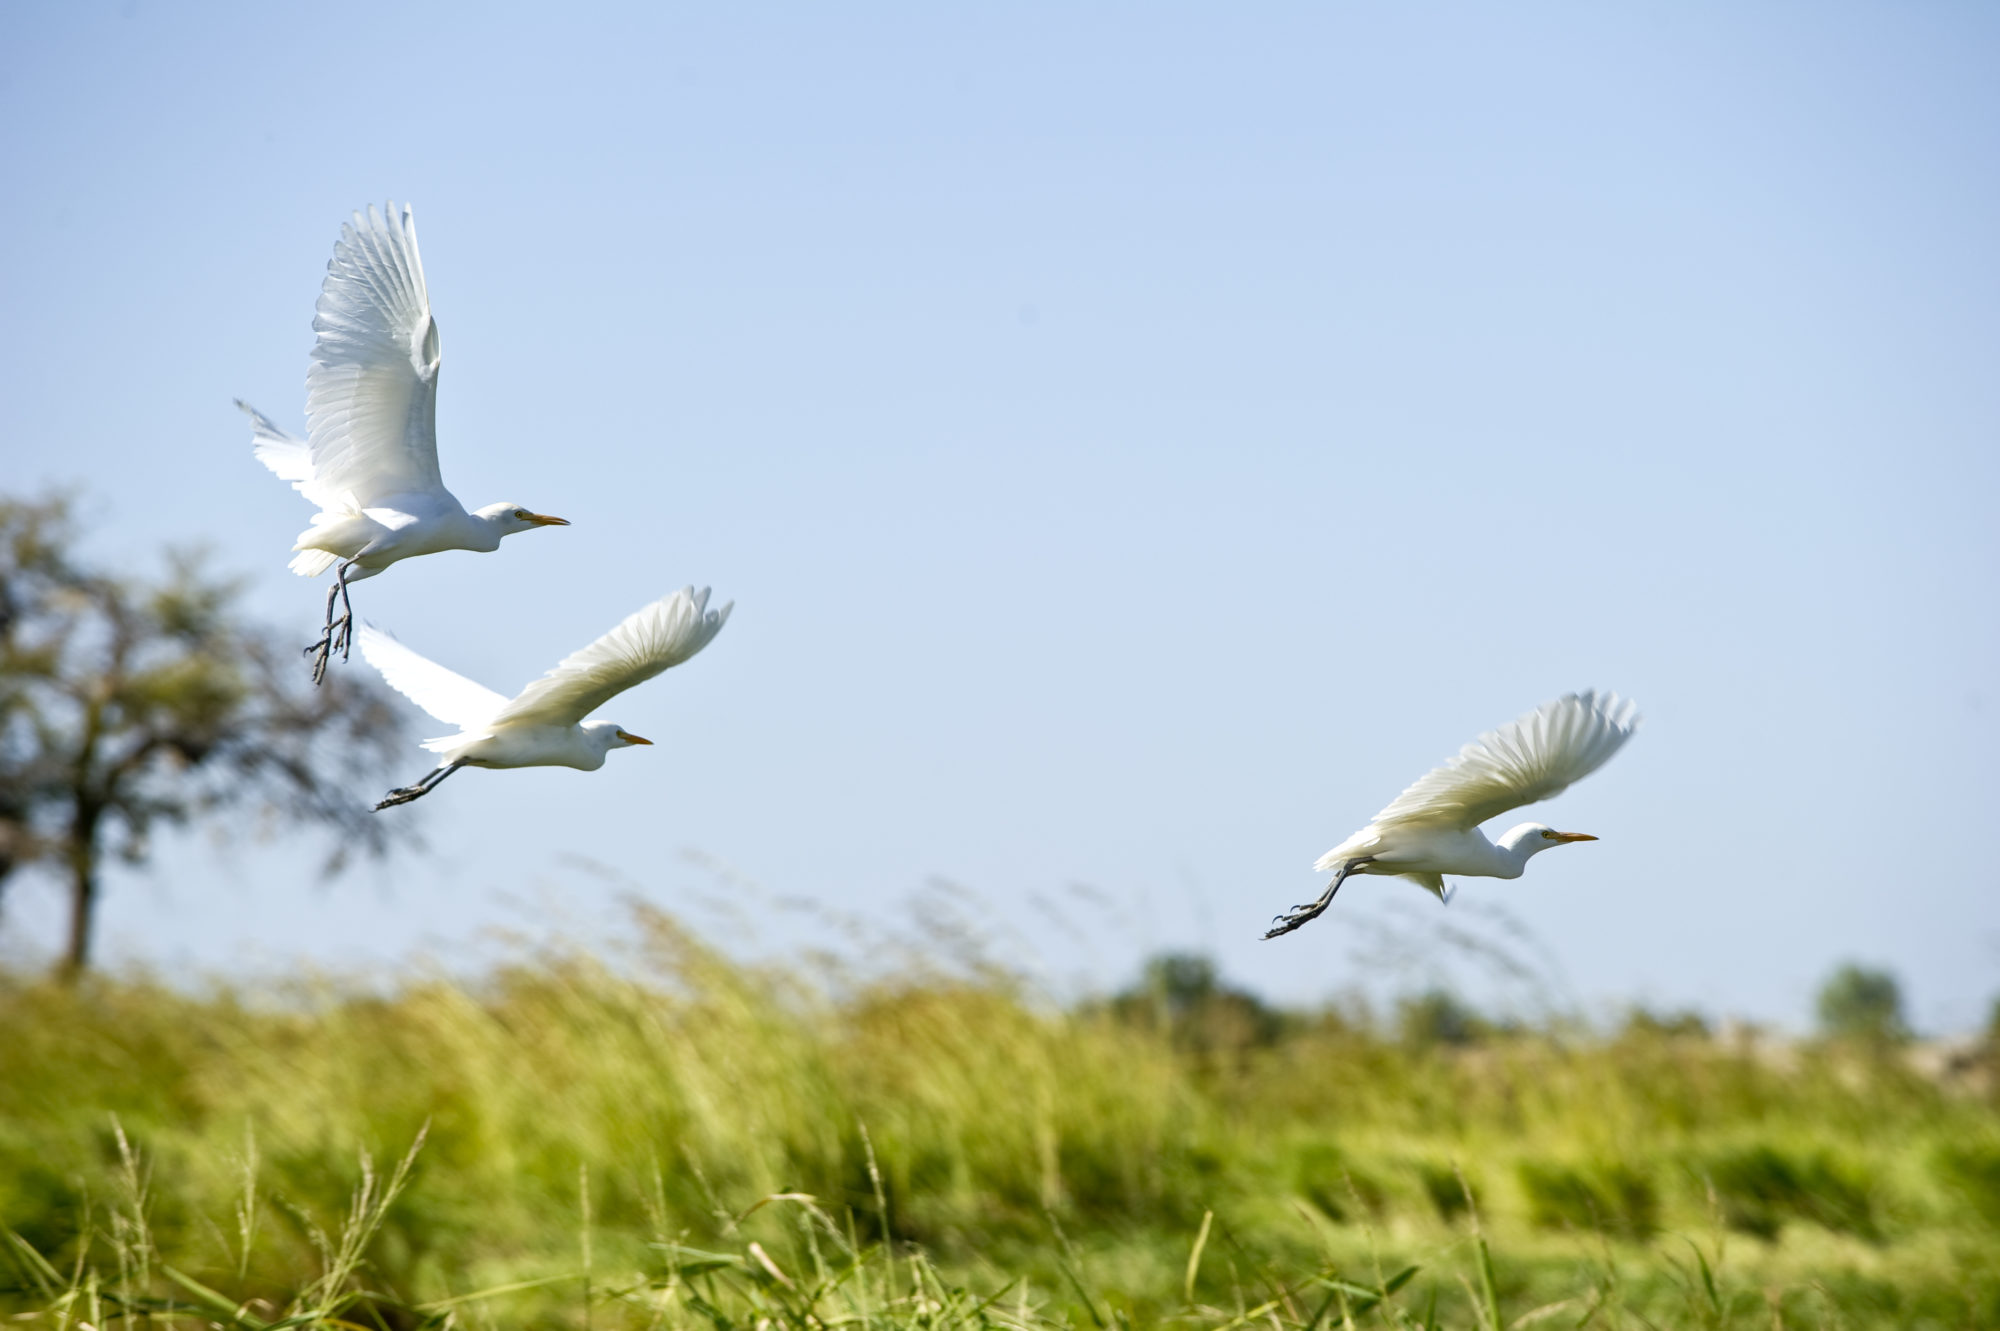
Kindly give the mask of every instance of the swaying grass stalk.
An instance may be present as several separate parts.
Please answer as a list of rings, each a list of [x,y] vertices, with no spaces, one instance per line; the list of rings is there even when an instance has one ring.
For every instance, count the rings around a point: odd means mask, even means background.
[[[133,977],[62,988],[0,978],[0,1310],[40,1325],[409,1326],[1123,1326],[1491,1326],[1587,1319],[1595,1326],[2000,1324],[2000,1118],[1989,1082],[1938,1083],[1881,1048],[1750,1044],[1643,1027],[1610,1034],[1487,1029],[1436,1043],[1337,1011],[1261,1016],[1228,1006],[1166,1014],[1154,1005],[1056,1007],[1002,972],[922,968],[824,984],[728,962],[663,915],[641,915],[631,957],[560,951],[462,983],[417,978],[385,994],[334,980],[198,995]]]

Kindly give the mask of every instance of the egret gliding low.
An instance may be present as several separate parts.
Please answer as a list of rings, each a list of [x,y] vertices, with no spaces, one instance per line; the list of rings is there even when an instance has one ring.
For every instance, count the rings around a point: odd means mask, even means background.
[[[240,399],[236,404],[252,418],[254,455],[320,509],[296,541],[290,569],[313,578],[339,563],[335,582],[328,592],[323,636],[309,648],[315,682],[322,680],[333,652],[347,653],[353,619],[348,584],[377,574],[401,559],[449,550],[495,551],[505,535],[568,522],[509,503],[494,503],[469,514],[441,481],[435,435],[436,392],[441,353],[437,324],[431,315],[411,210],[388,202],[382,215],[372,206],[344,226],[323,284],[313,324],[316,338],[307,379],[307,440],[294,438]]]
[[[1446,902],[1452,897],[1443,875],[1519,878],[1531,856],[1558,845],[1598,839],[1588,834],[1558,831],[1538,822],[1521,823],[1490,842],[1478,826],[1508,810],[1555,796],[1606,762],[1630,737],[1639,722],[1635,704],[1608,692],[1570,693],[1466,744],[1459,754],[1413,783],[1361,830],[1323,855],[1313,867],[1335,875],[1319,898],[1275,918],[1266,940],[1294,931],[1325,912],[1345,879],[1356,873],[1407,877]]]
[[[413,785],[394,789],[374,807],[378,811],[418,799],[461,767],[505,768],[564,766],[586,771],[599,770],[611,749],[653,743],[604,719],[585,719],[614,696],[696,655],[720,632],[734,604],[707,611],[710,590],[688,587],[636,611],[593,643],[570,655],[511,700],[426,658],[369,624],[358,635],[362,654],[392,686],[440,721],[460,727],[457,734],[423,741],[424,748],[440,755],[440,764]]]

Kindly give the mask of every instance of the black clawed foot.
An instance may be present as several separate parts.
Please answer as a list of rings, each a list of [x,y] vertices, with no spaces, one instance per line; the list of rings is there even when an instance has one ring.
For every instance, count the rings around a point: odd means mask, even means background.
[[[1343,864],[1322,895],[1314,902],[1295,906],[1290,913],[1274,917],[1273,927],[1262,936],[1264,940],[1272,939],[1296,930],[1322,914],[1327,910],[1345,879],[1366,863],[1372,862],[1372,857],[1350,861]]]
[[[1324,912],[1325,906],[1316,907],[1301,907],[1291,913],[1274,917],[1274,926],[1261,936],[1265,940],[1272,939],[1296,930],[1317,917]]]
[[[1331,894],[1315,902],[1298,904],[1288,912],[1273,917],[1273,927],[1262,936],[1266,940],[1294,931],[1324,912],[1331,900]]]
[[[327,634],[313,644],[304,649],[304,654],[312,658],[312,680],[315,685],[322,683],[327,671],[333,644],[332,635],[330,629]]]
[[[312,680],[315,685],[321,684],[327,674],[332,654],[338,652],[344,661],[348,659],[350,643],[349,622],[344,619],[334,625],[330,625],[321,638],[304,649],[304,654],[312,657]]]
[[[353,567],[351,563],[342,567],[328,593],[326,609],[326,624],[321,638],[304,650],[306,655],[313,657],[312,676],[315,685],[323,683],[333,652],[339,652],[344,662],[348,660],[351,647],[352,611],[347,588],[347,577]],[[336,600],[343,612],[337,620],[334,614]]]
[[[410,802],[426,794],[447,777],[464,765],[462,761],[456,761],[435,769],[414,785],[394,789],[382,800],[374,806],[374,811],[380,812],[385,809]]]

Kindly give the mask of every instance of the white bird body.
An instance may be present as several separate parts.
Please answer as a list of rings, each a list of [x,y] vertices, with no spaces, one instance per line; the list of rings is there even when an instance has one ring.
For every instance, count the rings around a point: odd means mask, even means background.
[[[1552,797],[1603,764],[1628,740],[1639,722],[1635,706],[1614,693],[1571,693],[1465,745],[1459,754],[1413,783],[1365,827],[1320,857],[1314,869],[1336,875],[1319,899],[1280,917],[1266,938],[1293,931],[1324,911],[1345,879],[1356,873],[1407,877],[1447,903],[1452,895],[1444,876],[1520,878],[1530,857],[1556,845],[1597,839],[1582,833],[1563,833],[1533,821],[1514,826],[1492,842],[1478,826],[1511,809]]]
[[[1320,872],[1335,870],[1346,860],[1367,857],[1374,862],[1363,871],[1404,875],[1421,874],[1500,877],[1510,879],[1520,877],[1526,857],[1518,858],[1494,843],[1476,828],[1458,828],[1438,823],[1410,823],[1394,829],[1372,824],[1321,857],[1313,867]]]
[[[392,792],[377,809],[414,800],[462,765],[495,769],[558,765],[591,772],[602,767],[610,749],[652,742],[625,731],[612,721],[586,718],[616,695],[696,655],[720,632],[734,604],[708,611],[709,590],[689,587],[636,611],[599,639],[571,655],[510,699],[426,658],[370,625],[364,625],[358,638],[363,656],[392,686],[436,718],[459,728],[452,734],[423,741],[423,747],[440,756],[439,766],[416,785]]]
[[[322,512],[314,516],[310,527],[301,533],[293,549],[301,553],[291,566],[309,577],[324,571],[336,562],[347,561],[355,566],[347,576],[348,583],[375,575],[401,559],[453,550],[489,553],[497,550],[506,531],[492,517],[468,514],[449,493],[441,495],[410,494],[386,497],[384,502],[357,512]]]
[[[563,766],[585,771],[601,769],[611,748],[620,746],[619,726],[610,722],[585,722],[568,726],[553,724],[508,727],[491,734],[449,737],[446,741],[430,741],[424,746],[464,765],[493,769],[539,766]]]
[[[568,523],[504,502],[468,513],[442,482],[436,451],[435,408],[442,345],[430,310],[411,210],[389,203],[381,215],[372,206],[343,227],[316,309],[314,347],[307,382],[308,439],[294,438],[241,400],[236,404],[252,418],[254,455],[319,509],[295,543],[291,569],[313,578],[340,564],[338,584],[328,599],[326,635],[314,647],[318,678],[332,650],[344,650],[351,612],[336,625],[331,606],[350,582],[374,575],[403,559],[450,550],[493,552],[506,534]]]

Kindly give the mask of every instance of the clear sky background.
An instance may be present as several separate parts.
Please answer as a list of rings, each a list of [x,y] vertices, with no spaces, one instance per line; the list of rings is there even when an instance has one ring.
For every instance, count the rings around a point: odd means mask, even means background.
[[[1151,948],[1211,949],[1229,973],[1286,1001],[1422,981],[1392,959],[1448,951],[1449,931],[1528,930],[1566,993],[1594,1007],[1632,998],[1803,1024],[1818,980],[1844,958],[1895,968],[1927,1029],[1970,1027],[2000,989],[2000,890],[1994,844],[2000,685],[2000,9],[1968,4],[480,6],[41,4],[0,9],[0,481],[83,485],[97,555],[138,568],[167,542],[206,538],[260,615],[311,638],[322,596],[283,567],[307,506],[252,460],[236,395],[300,430],[312,305],[342,219],[369,200],[412,200],[445,356],[439,422],[444,476],[468,507],[506,498],[576,525],[401,566],[356,590],[359,611],[445,663],[508,692],[645,601],[692,581],[739,605],[707,653],[608,710],[658,747],[614,754],[602,772],[462,773],[416,808],[429,850],[322,885],[308,837],[223,853],[196,837],[166,845],[156,872],[115,876],[103,912],[107,955],[177,968],[397,963],[423,948],[463,954],[484,929],[611,928],[632,890],[755,952],[826,940],[805,899],[895,929],[969,910],[1063,983],[1114,984]],[[1647,724],[1612,765],[1533,815],[1604,839],[1540,857],[1521,881],[1470,880],[1448,910],[1395,879],[1354,882],[1325,919],[1278,943],[1256,941],[1269,916],[1318,890],[1311,862],[1464,740],[1568,689],[1596,686],[1636,696]],[[56,933],[55,887],[18,880],[7,892],[0,950],[33,957]]]

